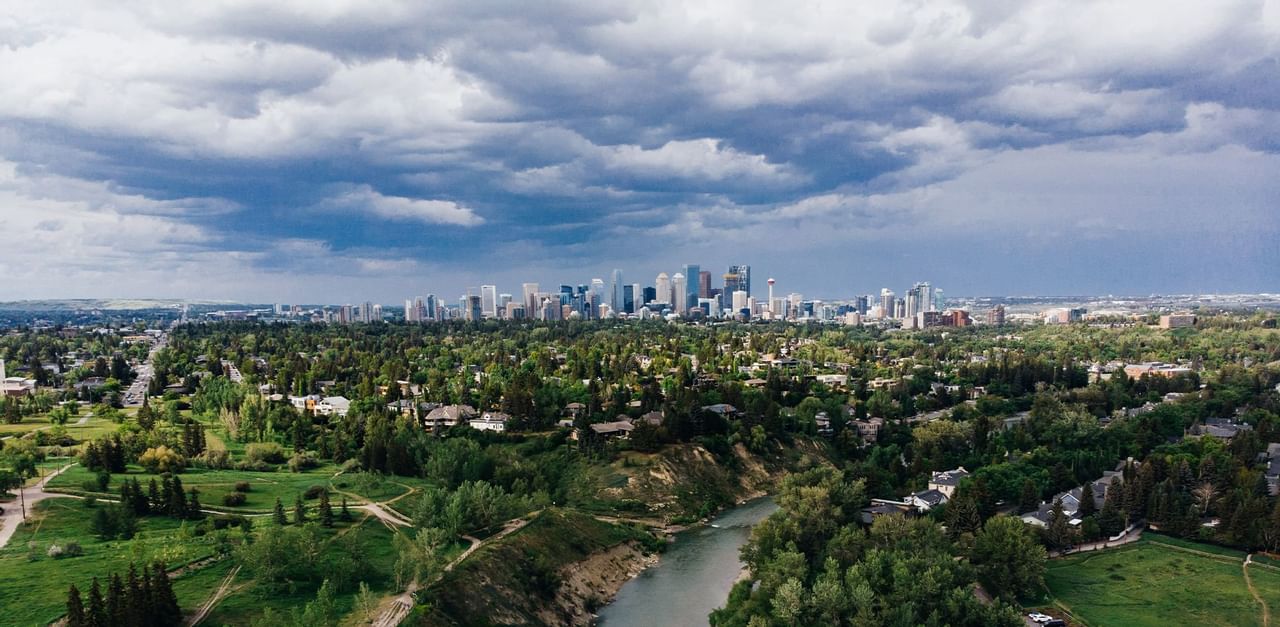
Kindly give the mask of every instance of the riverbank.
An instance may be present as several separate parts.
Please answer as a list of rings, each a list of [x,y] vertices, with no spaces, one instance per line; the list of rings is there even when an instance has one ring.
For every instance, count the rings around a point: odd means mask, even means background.
[[[665,551],[655,564],[624,584],[610,604],[601,609],[598,618],[598,625],[610,627],[628,627],[660,624],[681,625],[705,624],[709,613],[724,603],[733,585],[741,576],[743,566],[739,559],[739,550],[750,536],[751,528],[778,508],[770,496],[746,501],[738,506],[726,509],[711,519],[674,536]]]

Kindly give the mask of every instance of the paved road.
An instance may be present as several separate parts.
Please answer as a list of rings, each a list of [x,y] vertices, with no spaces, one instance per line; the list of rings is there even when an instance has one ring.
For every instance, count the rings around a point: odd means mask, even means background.
[[[123,403],[125,407],[136,407],[141,406],[146,395],[153,374],[152,361],[157,353],[167,346],[167,335],[162,333],[149,351],[147,359],[136,367],[137,377],[124,394]]]
[[[3,514],[0,514],[0,548],[5,547],[13,536],[23,519],[22,510],[24,501],[26,511],[30,512],[36,503],[49,498],[68,497],[68,495],[46,492],[45,487],[49,481],[75,464],[69,464],[47,475],[34,486],[23,489],[22,497],[11,502],[5,504]]]

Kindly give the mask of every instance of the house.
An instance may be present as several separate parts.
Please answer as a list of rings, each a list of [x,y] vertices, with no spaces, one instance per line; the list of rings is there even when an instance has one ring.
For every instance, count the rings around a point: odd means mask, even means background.
[[[1280,443],[1269,443],[1264,454],[1267,459],[1267,465],[1264,471],[1264,475],[1269,485],[1271,495],[1280,495]]]
[[[1131,364],[1125,365],[1123,369],[1127,377],[1131,379],[1138,379],[1145,375],[1172,377],[1193,373],[1190,368],[1162,362],[1142,362],[1144,363]]]
[[[935,490],[943,494],[948,499],[953,498],[960,481],[970,475],[969,471],[961,467],[952,470],[936,472],[932,473],[928,485],[928,490]]]
[[[627,438],[634,427],[630,421],[622,420],[617,421],[592,424],[588,426],[594,433],[606,439],[612,439],[614,438],[623,439]]]
[[[820,374],[815,377],[816,381],[823,384],[831,387],[842,388],[846,386],[848,379],[848,375],[842,374]]]
[[[324,399],[320,395],[313,394],[304,396],[288,396],[288,400],[293,407],[300,411],[315,411],[318,403]]]
[[[566,405],[565,410],[568,416],[575,417],[585,410],[586,408],[585,404],[576,402],[573,402]]]
[[[462,405],[445,405],[431,410],[423,420],[425,427],[431,429],[454,426],[466,422],[477,416],[478,412],[473,407],[464,404]]]
[[[643,422],[655,427],[661,426],[664,419],[663,413],[659,411],[651,411],[642,415],[636,422]]]
[[[704,412],[709,412],[714,413],[726,419],[736,417],[739,411],[734,406],[724,403],[720,403],[701,407]]]
[[[1044,528],[1052,522],[1052,510],[1055,502],[1061,501],[1064,514],[1068,519],[1068,523],[1074,526],[1082,524],[1084,517],[1079,515],[1083,497],[1083,485],[1068,491],[1057,494],[1052,499],[1042,502],[1036,511],[1022,513],[1021,518],[1025,523]],[[1132,459],[1119,462],[1115,470],[1104,471],[1102,477],[1091,482],[1091,487],[1094,511],[1100,511],[1105,502],[1107,492],[1118,482],[1124,471],[1125,466],[1132,462]]]
[[[105,378],[101,377],[88,377],[74,384],[74,388],[77,393],[81,393],[87,391],[95,391],[105,386],[106,382]],[[5,385],[8,386],[10,381],[18,378],[11,377],[5,380]],[[5,396],[11,396],[16,395],[10,393],[6,386]]]
[[[854,421],[853,425],[857,430],[861,438],[868,444],[875,443],[878,438],[879,431],[883,426],[885,420],[881,417],[872,417],[867,419]]]
[[[907,516],[914,515],[914,511],[911,505],[906,503],[882,499],[872,499],[868,507],[862,508],[861,513],[861,520],[863,524],[869,525],[873,523],[875,519],[885,516],[895,515],[900,516]]]
[[[827,412],[821,411],[816,414],[814,418],[818,435],[828,436],[832,435],[834,431],[831,425],[831,420]]]
[[[914,507],[919,513],[925,513],[934,507],[945,503],[949,500],[948,495],[937,489],[929,489],[908,495],[906,501]]]
[[[329,396],[321,399],[315,406],[317,414],[327,416],[331,415],[346,416],[350,408],[350,400],[342,396]]]
[[[1223,440],[1230,440],[1238,434],[1245,431],[1251,431],[1254,427],[1247,423],[1238,423],[1231,419],[1215,418],[1208,418],[1203,425],[1193,425],[1188,431],[1188,437],[1202,437],[1207,436]]]
[[[509,421],[511,420],[511,416],[501,412],[494,412],[486,411],[477,419],[473,419],[469,421],[469,425],[474,429],[501,432],[505,432]]]

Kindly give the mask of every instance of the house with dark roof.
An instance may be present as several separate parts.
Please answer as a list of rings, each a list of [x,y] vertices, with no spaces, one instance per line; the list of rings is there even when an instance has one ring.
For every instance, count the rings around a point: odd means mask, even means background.
[[[438,407],[430,411],[423,420],[424,426],[430,429],[454,426],[461,423],[468,422],[479,414],[474,408],[468,405],[449,405]]]
[[[961,480],[970,476],[969,472],[961,466],[955,469],[937,472],[932,472],[928,487],[931,490],[935,490],[943,494],[948,498],[954,497],[955,491]]]

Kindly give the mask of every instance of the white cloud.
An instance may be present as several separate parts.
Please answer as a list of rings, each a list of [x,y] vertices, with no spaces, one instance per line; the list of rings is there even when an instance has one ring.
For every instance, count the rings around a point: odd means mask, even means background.
[[[418,221],[427,223],[466,226],[475,226],[483,223],[484,219],[469,208],[452,201],[442,200],[426,200],[395,196],[383,195],[368,185],[357,185],[326,199],[317,205],[319,210],[342,212],[365,212],[385,219]]]

